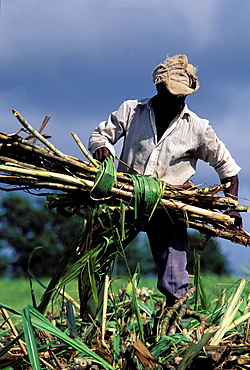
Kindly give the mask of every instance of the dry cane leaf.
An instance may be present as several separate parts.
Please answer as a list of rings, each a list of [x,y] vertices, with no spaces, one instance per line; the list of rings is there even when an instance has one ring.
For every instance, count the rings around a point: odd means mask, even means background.
[[[135,353],[138,358],[144,367],[155,367],[157,361],[154,357],[146,347],[140,340],[137,340],[133,345],[136,351]]]

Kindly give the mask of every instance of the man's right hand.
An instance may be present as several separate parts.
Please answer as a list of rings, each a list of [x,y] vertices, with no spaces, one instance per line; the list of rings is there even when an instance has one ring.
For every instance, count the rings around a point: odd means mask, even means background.
[[[105,160],[104,159],[111,156],[111,153],[107,147],[101,147],[95,151],[93,155],[93,158],[101,162]]]

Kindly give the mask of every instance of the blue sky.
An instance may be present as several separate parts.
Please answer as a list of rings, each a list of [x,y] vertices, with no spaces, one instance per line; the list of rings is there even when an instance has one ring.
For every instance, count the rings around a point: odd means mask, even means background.
[[[250,172],[249,165],[250,145],[250,115],[249,111],[250,97],[250,0],[210,0],[206,1],[192,0],[88,0],[2,0],[0,22],[0,130],[6,133],[14,132],[20,127],[11,113],[12,108],[19,110],[30,124],[38,128],[46,115],[52,117],[45,131],[52,135],[51,142],[61,151],[81,158],[81,153],[69,133],[76,132],[86,146],[90,134],[97,124],[126,99],[151,97],[156,92],[151,79],[151,73],[155,66],[164,60],[167,54],[172,55],[183,53],[187,54],[191,63],[198,67],[198,74],[201,86],[199,91],[187,99],[187,105],[201,117],[209,119],[216,132],[230,150],[237,163],[243,168],[240,174],[240,191],[241,203],[250,205]],[[234,265],[237,272],[242,270],[237,266],[242,263],[250,268],[250,249],[221,240],[223,251]],[[218,180],[216,173],[206,165],[200,164],[193,180],[197,183],[216,184]],[[250,214],[245,214],[244,219],[244,227],[250,233]]]

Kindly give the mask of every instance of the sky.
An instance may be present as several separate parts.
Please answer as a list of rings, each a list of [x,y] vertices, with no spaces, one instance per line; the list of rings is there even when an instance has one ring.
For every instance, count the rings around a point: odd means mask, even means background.
[[[240,204],[250,205],[250,170],[249,165],[250,145],[250,75],[249,71],[250,59],[250,0],[188,0],[70,0],[1,0],[0,27],[0,131],[9,134],[18,130],[20,125],[12,114],[10,109],[16,109],[37,130],[46,115],[51,118],[44,132],[53,136],[50,140],[57,148],[67,154],[85,159],[71,136],[71,132],[76,132],[86,147],[89,136],[99,122],[105,120],[125,99],[145,98],[153,96],[155,91],[151,76],[152,70],[168,56],[184,53],[197,68],[201,88],[186,100],[188,107],[201,117],[209,120],[219,138],[223,141],[242,170],[239,174],[240,182]],[[223,252],[228,258],[235,273],[239,274],[243,272],[241,264],[250,269],[250,248],[219,239]],[[219,183],[218,175],[206,164],[200,163],[193,181],[197,184],[213,185]],[[250,213],[243,215],[244,229],[250,233]]]

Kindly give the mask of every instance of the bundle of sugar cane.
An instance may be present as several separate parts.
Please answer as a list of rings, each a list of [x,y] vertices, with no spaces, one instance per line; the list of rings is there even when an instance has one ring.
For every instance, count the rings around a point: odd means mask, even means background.
[[[0,132],[0,183],[5,184],[1,189],[6,191],[19,190],[36,190],[47,189],[51,191],[61,191],[62,195],[55,198],[48,196],[51,208],[60,204],[80,212],[82,207],[97,202],[106,204],[111,207],[120,207],[121,201],[126,209],[134,209],[136,219],[142,214],[150,216],[157,206],[173,209],[179,217],[186,221],[188,227],[196,229],[209,235],[221,237],[245,245],[250,245],[250,236],[245,230],[234,227],[234,219],[228,216],[227,212],[233,210],[244,212],[250,212],[250,207],[239,205],[238,201],[228,197],[219,196],[219,192],[223,191],[227,185],[217,185],[205,188],[199,188],[195,185],[185,186],[172,186],[157,179],[144,176],[122,174],[115,171],[113,161],[109,159],[100,164],[90,156],[76,134],[72,133],[73,138],[89,161],[87,162],[65,154],[57,149],[40,133],[35,130],[17,111],[13,110],[13,113],[24,128],[16,133],[9,135]],[[29,136],[25,138],[20,136],[20,132],[28,132]],[[43,145],[35,144],[38,138]]]

